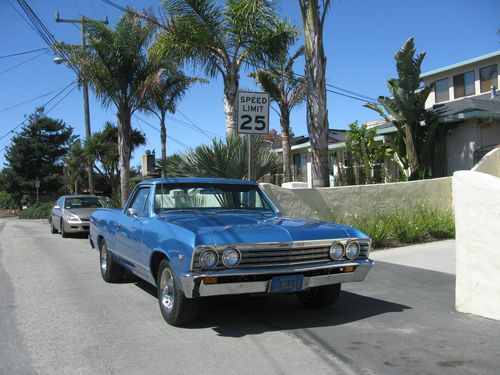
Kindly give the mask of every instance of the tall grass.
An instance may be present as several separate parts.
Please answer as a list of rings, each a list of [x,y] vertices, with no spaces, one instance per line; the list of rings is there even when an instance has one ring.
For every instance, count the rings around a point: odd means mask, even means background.
[[[436,239],[441,239],[454,238],[455,232],[454,213],[450,210],[441,210],[423,205],[405,208],[399,208],[384,212],[367,212],[362,215],[333,215],[330,219],[336,222],[356,227],[371,237],[373,247],[377,248],[397,245],[400,244],[408,244]]]

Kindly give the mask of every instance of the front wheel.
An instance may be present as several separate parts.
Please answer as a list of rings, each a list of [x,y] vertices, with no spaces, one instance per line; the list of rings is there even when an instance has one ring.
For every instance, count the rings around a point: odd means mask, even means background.
[[[114,260],[112,255],[107,249],[106,243],[103,239],[100,244],[100,269],[103,280],[110,283],[119,281],[123,278],[124,272],[123,268]]]
[[[180,326],[186,324],[195,320],[199,313],[199,299],[193,298],[186,298],[182,290],[177,286],[171,266],[166,260],[162,260],[159,266],[158,273],[157,282],[158,298],[160,310],[164,319],[171,325],[176,326]]]
[[[311,308],[321,308],[329,306],[335,303],[337,299],[341,289],[341,283],[337,284],[329,285],[318,287],[314,287],[304,291],[296,293],[300,302],[305,306]]]

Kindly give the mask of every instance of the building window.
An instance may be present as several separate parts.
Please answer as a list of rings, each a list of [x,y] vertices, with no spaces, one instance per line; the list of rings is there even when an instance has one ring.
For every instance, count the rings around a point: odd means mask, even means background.
[[[449,99],[449,89],[448,78],[444,78],[446,79],[439,80],[434,83],[435,95],[435,99],[436,103],[437,103],[450,100]]]
[[[480,69],[480,84],[481,92],[486,92],[490,90],[492,85],[498,88],[497,68],[497,64],[486,67]]]
[[[293,161],[294,181],[300,181],[304,182],[307,181],[307,154],[303,153],[299,154],[294,154],[293,157]]]
[[[474,95],[475,93],[474,80],[475,82],[474,75],[474,71],[470,71],[465,73],[457,75],[453,77],[454,93],[454,98],[460,98],[465,96]]]

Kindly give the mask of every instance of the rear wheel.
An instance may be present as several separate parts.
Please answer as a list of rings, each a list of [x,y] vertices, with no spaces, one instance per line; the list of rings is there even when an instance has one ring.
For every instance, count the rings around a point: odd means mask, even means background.
[[[64,223],[62,219],[60,222],[60,229],[61,235],[63,238],[67,238],[68,236],[68,232],[67,234],[64,228]]]
[[[297,296],[300,302],[305,306],[311,308],[320,308],[329,306],[335,303],[337,299],[341,289],[341,284],[336,284],[311,288],[307,290],[297,293]]]
[[[57,234],[58,232],[59,231],[55,228],[54,223],[52,220],[50,224],[50,229],[52,234]]]
[[[107,249],[106,241],[102,240],[100,244],[100,267],[101,275],[104,281],[109,282],[118,282],[123,278],[124,272],[123,268],[114,260],[112,255]]]
[[[177,285],[171,267],[167,260],[162,260],[159,266],[157,281],[158,299],[161,313],[165,320],[170,324],[176,326],[184,325],[195,320],[199,313],[199,299],[193,298],[186,298],[182,290]]]

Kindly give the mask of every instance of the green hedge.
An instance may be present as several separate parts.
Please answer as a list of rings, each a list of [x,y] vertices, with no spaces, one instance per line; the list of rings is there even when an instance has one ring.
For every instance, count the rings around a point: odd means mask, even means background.
[[[16,203],[12,195],[12,194],[9,193],[5,191],[0,191],[0,209],[7,209],[7,210],[19,208],[19,207]]]
[[[34,204],[28,208],[20,212],[19,217],[21,219],[49,219],[51,209],[55,202],[46,202],[44,203],[38,203]]]
[[[367,234],[372,238],[372,244],[374,248],[387,247],[433,240],[454,238],[455,234],[455,228],[454,215],[452,210],[440,210],[426,206],[414,206],[416,207],[394,209],[388,212],[368,212],[360,216],[356,215],[333,216],[332,220],[336,222],[356,227]]]

